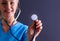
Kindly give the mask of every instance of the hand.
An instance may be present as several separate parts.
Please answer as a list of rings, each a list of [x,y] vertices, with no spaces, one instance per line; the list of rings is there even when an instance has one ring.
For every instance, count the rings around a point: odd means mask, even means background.
[[[36,30],[35,31],[36,33],[33,39],[33,41],[35,41],[35,39],[39,34],[41,31],[43,27],[42,28],[42,24],[41,20],[37,20],[32,23],[33,24],[29,26],[28,31],[28,40],[30,41],[32,38],[34,34],[34,30],[35,24],[34,26],[35,23],[34,22],[36,22]]]

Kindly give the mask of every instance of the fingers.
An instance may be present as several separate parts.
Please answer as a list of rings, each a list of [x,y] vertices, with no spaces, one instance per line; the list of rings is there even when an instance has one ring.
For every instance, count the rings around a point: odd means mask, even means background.
[[[41,32],[43,27],[42,26],[36,29],[36,33],[40,33]]]
[[[38,36],[42,30],[43,27],[42,24],[41,20],[36,20],[36,36]]]
[[[41,20],[36,20],[36,25],[39,25],[41,22]]]
[[[36,20],[36,28],[38,28],[42,29],[42,24],[41,20]]]
[[[42,26],[42,23],[40,23],[35,27],[38,28]]]

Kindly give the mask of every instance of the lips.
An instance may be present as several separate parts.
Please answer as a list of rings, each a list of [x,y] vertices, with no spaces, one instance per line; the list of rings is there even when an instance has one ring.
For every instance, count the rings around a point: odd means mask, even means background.
[[[9,14],[10,13],[14,11],[12,10],[4,10],[4,12]]]

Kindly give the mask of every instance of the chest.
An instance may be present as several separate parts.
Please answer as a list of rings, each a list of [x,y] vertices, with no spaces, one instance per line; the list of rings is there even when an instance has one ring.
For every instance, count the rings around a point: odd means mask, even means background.
[[[0,40],[3,41],[17,41],[11,34],[10,32],[6,33],[3,33],[1,30],[0,34],[1,32],[0,36]]]

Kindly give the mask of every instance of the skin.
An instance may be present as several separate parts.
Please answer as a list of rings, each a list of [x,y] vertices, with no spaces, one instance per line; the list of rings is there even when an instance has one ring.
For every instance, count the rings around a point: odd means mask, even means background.
[[[31,41],[32,37],[34,33],[34,29],[35,25],[34,25],[36,22],[36,30],[35,31],[36,33],[33,39],[33,41],[35,41],[35,40],[42,30],[43,28],[41,20],[36,19],[38,20],[34,21],[33,22],[29,27],[28,30],[28,40]],[[35,23],[34,24],[34,22],[35,22]]]
[[[2,20],[3,31],[6,33],[9,29],[9,28],[5,21],[4,22],[5,19],[8,23],[10,27],[11,26],[13,21],[14,20],[15,20],[14,16],[17,9],[19,0],[0,0],[0,9],[2,16],[2,17],[4,20]],[[41,20],[37,20],[35,21],[36,23],[36,33],[33,39],[33,41],[35,41],[36,37],[38,36],[42,29],[42,24]],[[29,26],[28,31],[28,41],[30,41],[34,33],[34,20],[33,23]],[[16,20],[13,24],[13,25],[17,23],[17,22]]]
[[[15,18],[14,17],[16,10],[18,6],[17,3],[18,5],[18,0],[0,0],[0,9],[2,17],[2,18],[6,20],[11,27],[11,25],[12,23]],[[9,28],[5,22],[6,21],[2,20],[3,28],[4,32],[6,32],[10,29]],[[17,23],[17,22],[16,20],[13,24],[13,25]]]

